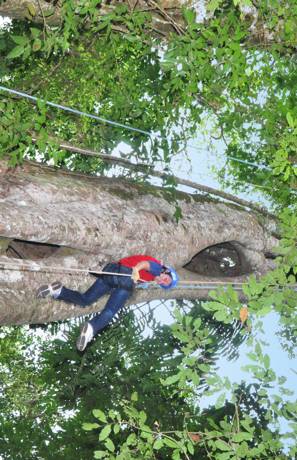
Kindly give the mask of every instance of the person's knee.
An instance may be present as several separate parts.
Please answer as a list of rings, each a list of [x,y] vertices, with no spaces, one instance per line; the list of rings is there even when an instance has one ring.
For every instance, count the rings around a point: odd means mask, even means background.
[[[125,304],[125,303],[130,295],[130,291],[129,291],[122,289],[117,289],[114,294],[109,305],[108,304],[109,309],[114,313],[112,314],[116,314],[118,310],[120,310]]]
[[[86,297],[83,293],[81,296],[81,305],[82,307],[86,307],[92,304],[93,303],[92,299],[90,299],[87,295]]]

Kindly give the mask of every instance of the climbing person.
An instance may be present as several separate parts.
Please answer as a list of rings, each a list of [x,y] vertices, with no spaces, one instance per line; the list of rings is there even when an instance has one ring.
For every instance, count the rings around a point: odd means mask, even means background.
[[[117,312],[124,306],[127,300],[131,295],[136,284],[155,281],[162,289],[169,289],[175,287],[178,281],[178,277],[176,272],[173,268],[163,265],[164,264],[151,256],[143,255],[134,255],[122,259],[115,263],[110,263],[105,266],[100,274],[93,273],[98,278],[86,292],[82,293],[66,288],[59,281],[46,285],[41,286],[37,292],[37,298],[45,298],[49,296],[55,299],[78,305],[83,308],[93,303],[106,294],[110,294],[109,298],[103,310],[83,325],[76,344],[78,351],[84,351],[88,343],[92,340],[95,335],[108,325]],[[105,275],[104,272],[110,273]]]

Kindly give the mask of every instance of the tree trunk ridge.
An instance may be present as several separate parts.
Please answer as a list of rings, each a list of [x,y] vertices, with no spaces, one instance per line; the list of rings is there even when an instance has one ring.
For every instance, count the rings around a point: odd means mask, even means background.
[[[183,215],[177,223],[174,217],[175,204],[169,201],[170,197],[160,188],[145,184],[137,184],[120,179],[96,177],[92,178],[74,174],[66,174],[53,168],[25,162],[23,166],[9,171],[4,160],[0,164],[0,263],[27,264],[34,266],[41,262],[47,266],[101,269],[106,263],[134,253],[150,254],[175,267],[183,280],[209,281],[214,280],[243,281],[249,272],[259,276],[271,268],[272,261],[264,256],[278,243],[271,233],[275,230],[275,222],[264,218],[261,223],[257,215],[234,206],[197,195],[177,193],[177,202]],[[0,284],[2,293],[0,303],[0,324],[39,323],[62,319],[102,309],[104,302],[100,301],[84,311],[74,306],[49,300],[37,300],[35,294],[38,287],[57,278],[53,273],[0,270]],[[223,243],[231,244],[231,253],[237,251],[244,268],[240,276],[227,276],[207,272],[207,264],[203,261],[203,272],[195,273],[182,268],[202,251],[217,245],[227,261],[229,257]],[[131,304],[161,298],[185,298],[206,299],[210,290],[176,289],[168,292],[161,289],[145,290],[138,289],[131,299]],[[68,273],[61,276],[61,282],[70,288],[85,290],[93,280],[89,275]],[[210,252],[213,264],[220,252],[213,253],[213,248]],[[39,248],[34,249],[34,243],[46,245],[43,251]]]

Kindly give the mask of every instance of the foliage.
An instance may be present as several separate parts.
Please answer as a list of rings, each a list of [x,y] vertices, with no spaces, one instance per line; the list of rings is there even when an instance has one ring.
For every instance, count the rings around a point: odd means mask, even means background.
[[[256,26],[249,23],[244,12],[245,7],[252,7],[250,2],[210,2],[208,6],[215,16],[206,23],[197,23],[193,12],[185,10],[184,15],[187,26],[184,35],[171,37],[165,45],[148,33],[153,28],[148,14],[137,10],[130,14],[124,5],[119,5],[110,15],[100,16],[99,1],[76,4],[69,0],[63,3],[63,21],[58,29],[45,24],[41,27],[17,23],[7,32],[2,32],[3,75],[10,74],[10,85],[37,95],[44,99],[75,107],[87,112],[99,111],[101,117],[161,135],[153,138],[121,128],[114,128],[51,109],[43,124],[49,136],[97,150],[110,152],[123,141],[131,145],[139,160],[155,161],[161,160],[168,165],[174,153],[184,148],[189,136],[194,136],[200,123],[200,131],[206,119],[213,120],[213,131],[226,143],[228,164],[219,174],[224,182],[243,189],[254,184],[277,203],[293,203],[296,197],[290,190],[296,186],[294,160],[294,104],[296,64],[291,58],[291,49],[295,35],[294,18],[297,13],[294,3],[288,1],[282,8],[272,1],[263,2],[255,13],[258,27],[269,35],[262,40],[261,35],[255,35]],[[57,162],[68,167],[92,171],[102,168],[102,164],[63,153]],[[122,35],[114,32],[114,24],[120,24],[129,32]],[[18,142],[22,143],[23,133],[29,128],[23,125]],[[277,37],[272,35],[276,23],[280,24]],[[56,148],[45,157],[57,157]],[[26,109],[31,112],[29,102]],[[273,15],[268,13],[272,7]]]
[[[2,410],[2,423],[5,428],[5,442],[1,448],[2,458],[30,458],[36,451],[36,457],[55,458],[73,458],[74,454],[86,458],[92,458],[92,449],[95,450],[97,439],[90,432],[87,438],[81,430],[82,423],[87,420],[94,406],[100,406],[103,411],[116,411],[123,398],[129,398],[134,391],[138,393],[143,409],[149,414],[147,422],[152,425],[156,419],[171,430],[177,427],[182,430],[181,414],[195,411],[186,400],[174,396],[170,388],[160,386],[160,377],[166,378],[180,361],[179,352],[179,344],[174,339],[168,327],[160,327],[151,314],[145,322],[134,319],[132,313],[126,315],[123,322],[102,334],[85,355],[81,356],[74,349],[76,326],[72,326],[68,332],[69,342],[52,339],[49,330],[42,339],[35,335],[39,328],[22,332],[19,328],[10,331],[2,331],[1,366],[2,392],[0,398],[0,403]],[[147,324],[155,330],[153,337],[143,338],[143,329]],[[55,335],[60,328],[54,327]],[[19,448],[20,442],[22,446],[21,452]]]
[[[131,400],[121,401],[116,409],[105,412],[100,409],[93,409],[93,415],[96,421],[83,424],[83,430],[99,432],[99,449],[94,452],[95,458],[125,459],[160,458],[184,459],[195,458],[236,459],[240,458],[261,459],[271,458],[286,459],[292,458],[296,453],[296,446],[292,445],[288,457],[283,451],[285,437],[291,437],[292,441],[296,435],[296,424],[292,424],[293,431],[285,436],[279,432],[280,418],[292,419],[290,414],[295,411],[297,402],[286,401],[284,395],[290,396],[290,392],[284,387],[285,379],[277,377],[270,367],[270,357],[262,352],[262,344],[257,340],[251,340],[250,345],[255,349],[248,354],[253,363],[246,368],[252,373],[254,381],[253,385],[233,384],[227,379],[220,378],[210,366],[203,366],[193,362],[193,350],[199,348],[199,352],[204,355],[200,340],[193,340],[193,332],[201,330],[201,321],[196,320],[194,328],[188,327],[192,321],[191,317],[184,318],[177,313],[177,322],[173,324],[171,329],[174,336],[183,343],[181,349],[183,357],[177,374],[161,380],[163,386],[172,390],[181,399],[189,397],[189,388],[198,389],[197,380],[190,368],[195,364],[200,372],[205,373],[209,391],[204,389],[198,398],[202,398],[207,394],[214,393],[219,395],[215,406],[197,414],[189,412],[182,417],[182,429],[169,430],[160,419],[153,420],[142,408],[142,401],[134,391],[131,396]],[[270,395],[269,391],[275,381],[283,397],[276,395]],[[231,392],[230,403],[226,403],[226,390]],[[184,387],[181,391],[180,383],[183,377]],[[189,385],[185,391],[185,381]],[[208,331],[202,328],[205,335]]]
[[[252,376],[252,384],[239,383],[235,385],[217,374],[215,357],[224,347],[232,348],[237,346],[233,330],[232,344],[228,338],[221,344],[217,330],[211,333],[211,343],[205,345],[205,339],[210,333],[208,317],[199,306],[192,306],[186,317],[175,312],[176,320],[171,327],[159,325],[150,313],[144,325],[130,313],[122,321],[100,335],[84,355],[79,355],[74,348],[77,326],[68,327],[68,341],[52,339],[48,329],[43,339],[35,337],[36,331],[31,333],[17,329],[3,335],[1,354],[2,376],[2,423],[5,428],[5,443],[0,447],[3,458],[22,458],[71,459],[75,454],[79,458],[99,458],[171,458],[225,458],[269,458],[290,459],[295,453],[293,445],[289,456],[282,453],[286,437],[278,431],[281,418],[291,419],[296,407],[284,385],[285,379],[276,376],[259,340],[253,341],[248,334],[251,348],[249,372]],[[185,377],[186,389],[177,388],[181,378],[175,382],[171,378],[176,367],[180,378]],[[215,406],[207,404],[204,410],[202,402],[212,391],[217,399]],[[195,369],[202,385],[197,386],[188,370]],[[153,336],[143,337],[143,327],[153,327]],[[194,368],[193,357],[196,352],[198,365]],[[4,370],[5,356],[11,367]],[[296,436],[294,427],[287,436]],[[278,384],[271,395],[271,387]],[[216,327],[221,327],[219,321],[215,321]],[[195,331],[191,327],[195,323]]]
[[[51,7],[45,12],[42,26],[34,24],[35,11],[28,6],[27,21],[14,21],[10,28],[0,32],[0,78],[3,85],[24,91],[39,98],[37,105],[1,92],[0,113],[1,156],[9,156],[12,167],[29,158],[93,174],[103,173],[108,167],[98,158],[87,158],[64,151],[58,146],[62,142],[109,153],[128,145],[130,155],[152,164],[159,160],[169,173],[171,161],[200,130],[208,133],[210,148],[218,138],[226,144],[226,167],[217,172],[223,184],[232,185],[236,191],[259,186],[279,214],[279,244],[275,258],[276,267],[260,279],[251,276],[243,288],[250,316],[234,342],[234,325],[242,306],[237,294],[231,287],[211,293],[212,301],[203,304],[204,313],[193,310],[185,315],[177,310],[173,327],[155,328],[153,336],[145,339],[129,315],[120,335],[100,337],[84,356],[79,356],[73,348],[58,339],[41,351],[39,343],[17,329],[7,333],[1,343],[1,378],[3,385],[0,401],[3,430],[2,458],[88,458],[123,458],[227,460],[272,458],[280,460],[296,458],[296,402],[285,385],[285,378],[277,376],[259,338],[262,320],[273,312],[278,314],[283,344],[294,355],[296,342],[296,292],[293,288],[297,275],[296,166],[296,66],[295,57],[297,8],[294,1],[264,0],[255,7],[249,0],[211,0],[208,4],[209,20],[198,24],[194,11],[184,9],[185,31],[179,35],[172,35],[164,42],[154,36],[151,15],[140,11],[131,12],[121,4],[108,15],[100,15],[100,1],[67,1],[62,4],[62,21],[59,26],[50,26]],[[229,378],[217,375],[215,356],[222,344],[217,338],[223,332],[234,348],[245,339],[249,346],[247,371],[252,382],[232,384]],[[46,99],[145,131],[150,135],[58,110],[45,104]],[[203,410],[198,407],[203,398],[216,397],[214,405]],[[170,177],[164,185],[171,190],[177,186]],[[285,434],[281,433],[282,421],[289,424]],[[215,334],[211,333],[211,321],[216,323]],[[120,36],[116,29],[125,30]]]

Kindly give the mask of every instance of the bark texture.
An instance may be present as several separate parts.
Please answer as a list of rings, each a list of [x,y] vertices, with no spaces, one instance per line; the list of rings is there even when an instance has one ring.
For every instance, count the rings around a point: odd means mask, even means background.
[[[57,274],[55,269],[41,269],[45,265],[49,267],[99,269],[106,263],[134,253],[150,254],[177,268],[183,280],[209,281],[239,281],[245,279],[246,273],[252,272],[259,276],[269,270],[271,261],[265,257],[277,243],[271,232],[276,224],[268,220],[260,222],[255,214],[230,205],[199,196],[182,193],[178,193],[178,204],[183,212],[178,224],[174,217],[175,205],[170,202],[164,190],[155,187],[135,184],[117,179],[101,178],[72,174],[28,162],[14,170],[7,170],[6,165],[3,161],[0,166],[0,267],[9,264],[18,267],[13,270],[0,270],[0,324],[42,323],[77,316],[102,309],[105,301],[100,301],[86,310],[59,302],[35,299],[35,292],[40,285],[58,279],[71,288],[85,290],[95,279],[88,274]],[[198,274],[184,269],[202,250],[228,241],[239,255],[242,265],[241,276],[220,278],[216,272],[215,277],[199,266]],[[168,292],[157,288],[148,290],[137,290],[130,303],[134,303],[161,298],[179,298],[206,299],[209,289],[177,289]],[[40,270],[35,272],[20,269],[27,266]]]
[[[103,0],[98,8],[98,12],[102,15],[108,14],[113,11],[115,7],[121,4],[127,5],[130,11],[134,10],[147,11],[152,13],[153,22],[153,26],[156,32],[163,34],[173,31],[178,33],[182,33],[184,22],[181,10],[182,6],[191,5],[191,2],[186,0],[129,0],[125,1],[111,0]],[[63,17],[62,6],[64,1],[26,0],[5,0],[0,5],[0,15],[6,16],[13,19],[24,20],[41,23],[45,20],[48,25],[57,25],[62,21]]]
[[[169,33],[183,34],[186,26],[182,13],[182,7],[197,7],[197,1],[191,0],[102,0],[100,7],[98,4],[98,12],[102,15],[111,13],[118,5],[123,4],[127,6],[130,11],[138,10],[143,11],[149,11],[152,15],[152,25],[153,33],[166,37]],[[0,3],[0,15],[9,17],[13,19],[24,20],[40,23],[45,23],[49,26],[55,26],[60,24],[63,19],[63,0],[5,0]],[[285,23],[281,18],[274,30],[263,22],[263,19],[259,19],[258,8],[251,3],[250,5],[238,5],[241,15],[241,19],[247,22],[249,26],[249,33],[248,42],[257,43],[265,46],[269,43],[275,41],[280,42],[279,34],[285,28]],[[125,27],[114,24],[114,29],[122,33],[130,32]],[[207,21],[212,15],[208,13],[205,17]]]

